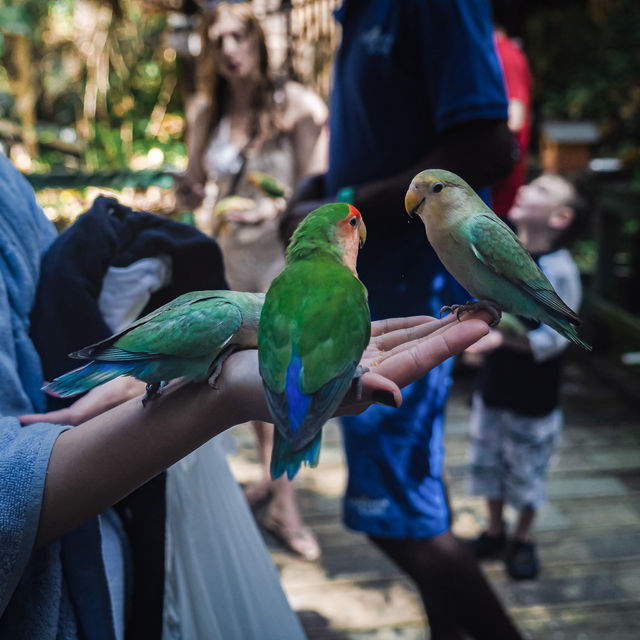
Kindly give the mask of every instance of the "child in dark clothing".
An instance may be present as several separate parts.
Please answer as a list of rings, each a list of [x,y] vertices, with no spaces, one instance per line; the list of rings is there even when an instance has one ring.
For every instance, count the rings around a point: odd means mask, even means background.
[[[470,428],[469,481],[471,494],[486,496],[488,528],[472,543],[472,549],[479,560],[506,551],[507,572],[515,579],[534,579],[539,571],[539,562],[531,531],[534,518],[545,498],[545,477],[550,458],[559,441],[564,419],[559,402],[563,355],[568,342],[549,326],[521,325],[516,318],[505,318],[499,327],[466,351],[483,355],[478,390],[474,397]],[[507,217],[515,226],[519,237],[561,297],[572,309],[577,310],[581,300],[581,286],[578,270],[567,248],[583,216],[584,204],[574,185],[560,175],[545,174],[521,188]],[[506,502],[514,507],[519,513],[512,540],[507,544],[503,511]]]

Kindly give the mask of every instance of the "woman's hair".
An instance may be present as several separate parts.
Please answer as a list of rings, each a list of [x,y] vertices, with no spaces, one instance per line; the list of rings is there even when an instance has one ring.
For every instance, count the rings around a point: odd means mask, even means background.
[[[207,135],[213,130],[221,119],[228,97],[229,86],[227,81],[217,71],[218,43],[211,39],[209,33],[212,27],[223,13],[229,13],[240,19],[249,37],[255,41],[258,55],[258,63],[255,79],[255,90],[253,98],[255,119],[252,124],[253,130],[249,132],[249,137],[253,138],[265,127],[275,126],[274,115],[274,101],[275,83],[270,71],[265,33],[249,2],[220,2],[214,10],[203,15],[200,30],[202,46],[197,62],[196,89],[210,96],[212,100]]]

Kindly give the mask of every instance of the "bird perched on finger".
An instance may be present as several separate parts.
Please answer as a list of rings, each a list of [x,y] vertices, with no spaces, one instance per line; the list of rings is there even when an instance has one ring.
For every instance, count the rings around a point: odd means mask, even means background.
[[[56,397],[72,397],[122,375],[132,376],[147,383],[147,392],[143,399],[143,405],[158,395],[166,382],[176,378],[185,378],[191,381],[201,381],[209,378],[213,387],[226,358],[236,350],[257,347],[257,327],[265,294],[217,290],[205,290],[186,293],[134,322],[118,333],[102,341],[70,354],[72,358],[90,360],[89,364],[64,374],[43,386],[44,392]]]
[[[272,283],[266,295],[258,330],[259,365],[268,404],[275,426],[270,476],[275,479],[284,473],[291,479],[303,463],[314,466],[318,463],[322,427],[333,414],[352,384],[352,379],[360,375],[359,362],[369,341],[371,328],[366,289],[357,277],[356,262],[359,247],[366,239],[366,229],[360,212],[348,203],[326,204],[310,213],[298,226],[288,246],[286,268]]]
[[[479,307],[485,308],[492,312],[497,323],[502,310],[545,323],[570,341],[588,350],[590,346],[579,338],[576,328],[581,322],[577,314],[565,304],[516,235],[482,200],[462,178],[449,171],[435,169],[423,171],[414,177],[405,197],[405,207],[408,215],[418,215],[424,223],[428,240],[443,264],[455,279],[478,300],[445,308],[441,311],[454,311],[458,317],[464,311]]]

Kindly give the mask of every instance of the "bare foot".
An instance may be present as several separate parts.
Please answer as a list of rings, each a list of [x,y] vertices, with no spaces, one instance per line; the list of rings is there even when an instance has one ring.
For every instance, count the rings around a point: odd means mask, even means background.
[[[253,482],[243,487],[243,492],[250,508],[253,510],[259,508],[272,498],[272,492],[271,481],[268,479],[264,479],[259,481]]]
[[[317,560],[321,554],[320,546],[314,534],[303,522],[296,498],[294,484],[284,478],[280,478],[272,483],[273,497],[263,521],[263,527],[275,537],[289,550],[306,560],[311,561]]]
[[[312,531],[307,527],[301,524],[294,526],[288,526],[270,516],[266,516],[263,522],[263,527],[281,543],[286,548],[307,561],[315,561],[321,556],[321,550],[318,542]]]

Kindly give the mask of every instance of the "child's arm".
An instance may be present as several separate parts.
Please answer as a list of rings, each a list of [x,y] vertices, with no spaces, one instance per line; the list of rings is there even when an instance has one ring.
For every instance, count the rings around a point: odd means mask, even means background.
[[[563,250],[541,257],[540,266],[554,288],[563,301],[574,311],[578,310],[581,302],[582,294],[579,272],[568,251]],[[527,336],[534,359],[538,362],[542,362],[558,355],[568,346],[569,342],[553,329],[544,324],[534,330],[528,332]]]

